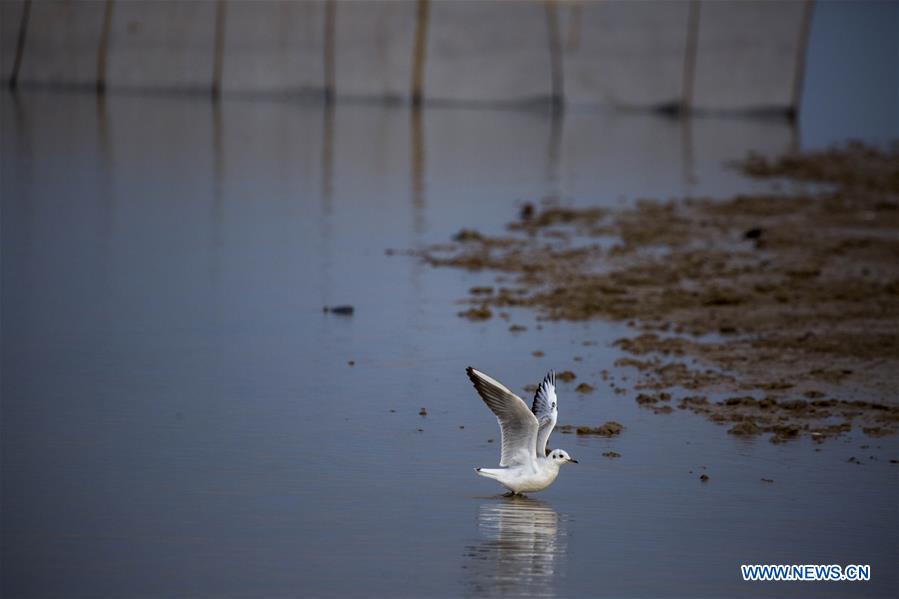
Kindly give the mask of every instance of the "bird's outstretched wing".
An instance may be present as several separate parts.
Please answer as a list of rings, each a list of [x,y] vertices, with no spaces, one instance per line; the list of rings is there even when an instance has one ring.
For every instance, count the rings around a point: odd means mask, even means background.
[[[502,438],[502,446],[500,466],[506,467],[533,463],[536,457],[536,448],[538,424],[537,419],[522,399],[496,380],[468,366],[466,371],[475,388],[482,399],[496,416],[501,428]]]
[[[551,370],[545,377],[537,389],[531,409],[538,422],[536,453],[539,456],[545,456],[547,443],[551,433],[556,424],[558,413],[554,371]]]

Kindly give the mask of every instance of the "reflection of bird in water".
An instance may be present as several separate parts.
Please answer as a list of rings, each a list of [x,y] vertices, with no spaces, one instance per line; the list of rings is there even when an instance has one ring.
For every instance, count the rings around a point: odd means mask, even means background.
[[[506,595],[554,596],[553,581],[563,563],[567,541],[564,525],[566,520],[544,503],[527,498],[515,498],[503,501],[486,503],[480,507],[478,524],[480,540],[478,544],[467,548],[465,567],[469,575],[473,594]]]

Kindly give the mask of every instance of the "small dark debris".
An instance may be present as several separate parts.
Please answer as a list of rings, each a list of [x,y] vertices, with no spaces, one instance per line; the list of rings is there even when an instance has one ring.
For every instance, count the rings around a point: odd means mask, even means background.
[[[492,294],[494,290],[493,287],[487,286],[478,286],[469,288],[469,293],[475,295],[487,295]]]
[[[621,454],[617,452],[613,451],[607,451],[609,452],[605,452],[602,454],[604,457],[613,458],[617,458],[621,457]]]
[[[702,482],[706,482],[708,481],[710,477],[708,476],[709,475],[703,474],[699,477]]]
[[[427,416],[428,414],[426,408],[422,407],[418,414],[421,416]]]
[[[331,313],[339,315],[354,315],[354,307],[351,305],[340,305],[338,306],[332,306],[334,307],[324,306],[323,309],[323,313]]]
[[[808,403],[803,400],[790,400],[788,401],[784,401],[779,404],[782,409],[800,411],[804,410],[808,407]]]
[[[462,229],[453,236],[453,240],[459,242],[476,241],[480,241],[485,238],[476,230]]]

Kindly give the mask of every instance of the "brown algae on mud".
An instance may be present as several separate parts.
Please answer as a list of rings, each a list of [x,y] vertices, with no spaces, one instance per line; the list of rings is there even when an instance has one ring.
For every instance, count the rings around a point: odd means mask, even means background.
[[[452,244],[429,247],[419,254],[432,265],[501,272],[501,285],[471,289],[471,310],[461,314],[476,321],[488,318],[491,310],[522,306],[536,311],[538,320],[582,321],[595,318],[626,321],[636,333],[615,343],[626,354],[615,364],[635,369],[637,377],[632,386],[657,400],[640,402],[661,413],[662,400],[648,392],[683,389],[721,396],[732,392],[747,400],[710,402],[701,395],[685,396],[677,406],[729,425],[732,435],[747,437],[765,433],[778,442],[807,435],[816,441],[851,430],[855,424],[868,436],[891,434],[899,428],[899,272],[899,147],[886,151],[855,144],[818,153],[795,154],[772,161],[754,155],[738,165],[748,176],[785,178],[816,185],[797,191],[736,196],[729,199],[689,198],[677,201],[641,201],[620,211],[553,206],[523,210],[506,235],[492,237],[473,230],[461,230]]]
[[[560,425],[555,428],[563,434],[569,434],[573,432],[579,435],[594,435],[606,437],[611,437],[619,435],[623,431],[625,427],[619,423],[614,421],[609,421],[598,427],[567,425]]]
[[[576,379],[577,375],[573,372],[569,370],[567,370],[556,373],[555,378],[563,382],[568,383]]]

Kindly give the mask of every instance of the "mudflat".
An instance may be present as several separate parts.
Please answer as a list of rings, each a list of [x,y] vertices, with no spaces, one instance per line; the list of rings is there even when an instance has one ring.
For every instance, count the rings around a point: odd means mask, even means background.
[[[619,211],[596,207],[571,208],[554,201],[524,204],[503,235],[488,235],[473,229],[461,229],[449,243],[430,246],[419,254],[433,266],[496,271],[496,287],[473,287],[460,316],[477,321],[505,315],[503,308],[526,307],[536,311],[539,319],[577,321],[600,319],[627,321],[634,333],[614,342],[626,355],[616,363],[637,373],[629,382],[640,404],[664,415],[674,406],[730,425],[728,432],[735,435],[767,435],[775,443],[806,435],[819,442],[857,428],[872,438],[897,433],[899,425],[899,148],[879,149],[856,143],[820,152],[792,154],[771,161],[755,154],[732,166],[752,177],[775,179],[770,192],[724,198],[693,197],[667,201],[645,199]],[[704,393],[733,395],[712,402]]]

